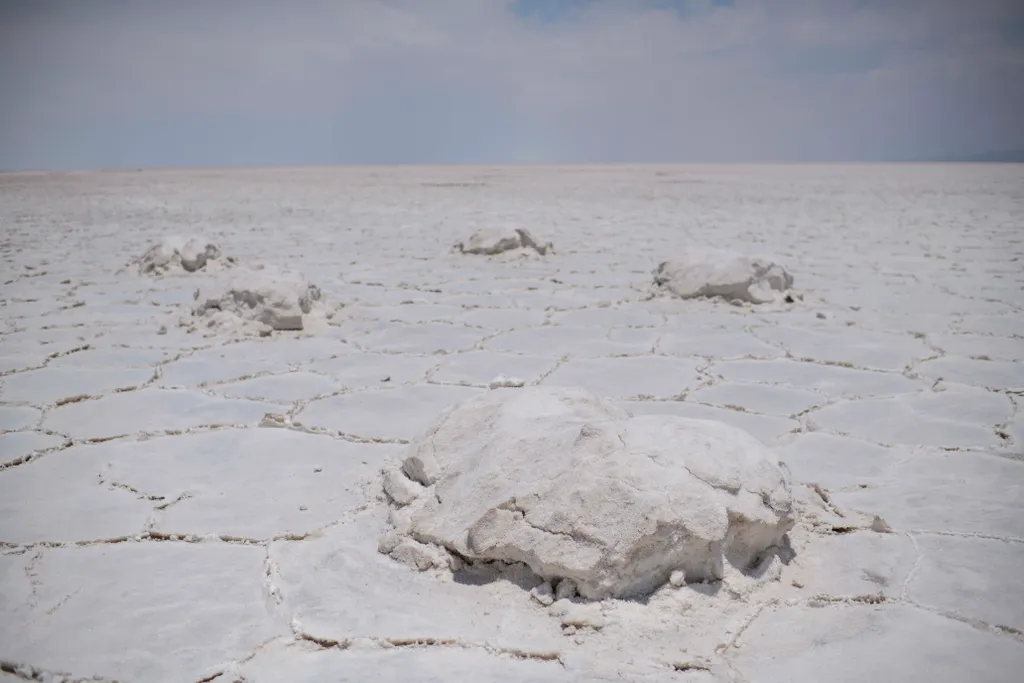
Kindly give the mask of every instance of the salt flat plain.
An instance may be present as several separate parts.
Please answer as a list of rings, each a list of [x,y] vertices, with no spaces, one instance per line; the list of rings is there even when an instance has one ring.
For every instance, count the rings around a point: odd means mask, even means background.
[[[235,681],[813,681],[1011,681],[1024,663],[1024,166],[897,166],[461,167],[100,172],[0,175],[0,280],[0,680]],[[483,391],[499,373],[537,384],[587,387],[637,413],[665,413],[719,420],[738,426],[779,451],[799,488],[818,493],[824,516],[858,512],[882,518],[892,533],[820,523],[809,529],[775,587],[748,597],[683,586],[646,601],[583,604],[577,617],[554,616],[513,581],[469,582],[412,570],[377,552],[386,513],[379,474],[447,406]],[[298,270],[346,307],[337,323],[317,332],[243,338],[190,332],[176,324],[205,273],[155,278],[121,270],[163,236],[192,233],[211,237],[226,254]],[[792,271],[805,301],[775,309],[648,297],[654,266],[688,244],[773,253]],[[451,244],[488,225],[526,227],[557,250],[541,259],[449,254]]]

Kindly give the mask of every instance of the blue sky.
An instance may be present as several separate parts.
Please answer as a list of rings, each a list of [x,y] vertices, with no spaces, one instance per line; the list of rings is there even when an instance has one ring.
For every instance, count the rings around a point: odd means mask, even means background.
[[[499,163],[855,161],[933,158],[1024,147],[1024,3],[1014,0],[349,0],[175,0],[0,0],[0,169],[380,163]]]
[[[512,0],[508,5],[511,12],[521,19],[551,23],[576,19],[587,10],[588,6],[601,0]],[[631,0],[634,11],[655,10],[671,10],[679,19],[688,19],[718,7],[733,7],[733,0],[711,0],[707,2],[694,2],[690,0]]]

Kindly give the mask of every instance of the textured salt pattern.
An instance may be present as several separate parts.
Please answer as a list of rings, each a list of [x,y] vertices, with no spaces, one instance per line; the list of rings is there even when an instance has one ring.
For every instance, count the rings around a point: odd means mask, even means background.
[[[131,264],[140,274],[192,273],[216,266],[230,265],[234,262],[232,258],[221,259],[221,252],[217,245],[202,237],[169,236],[165,238],[145,251],[140,257],[134,260]]]
[[[1024,332],[1021,167],[992,165],[811,167],[511,168],[299,169],[0,175],[0,669],[3,680],[199,681],[452,680],[567,681],[1009,681],[1024,667],[1024,517],[1020,513],[1024,475]],[[486,394],[526,392],[533,387],[584,388],[640,419],[711,419],[741,428],[788,465],[795,526],[761,575],[735,571],[723,581],[698,582],[680,570],[640,600],[587,599],[567,580],[541,578],[524,563],[495,560],[439,569],[433,563],[457,556],[447,549],[420,572],[379,552],[379,542],[415,503],[416,481],[403,509],[381,491],[382,470],[392,471],[447,407]],[[721,298],[650,297],[653,268],[693,247],[773,254],[795,277],[797,303],[733,304]],[[323,301],[344,302],[333,318],[303,312],[303,328],[255,336],[256,322],[193,330],[195,296],[260,263],[318,285]],[[199,232],[225,253],[199,267],[141,275],[125,263],[172,235]],[[543,256],[450,254],[479,224],[524,227],[559,247]]]
[[[509,252],[523,252],[530,250],[542,256],[553,250],[553,245],[549,243],[540,243],[528,230],[521,228],[485,228],[474,232],[467,240],[458,242],[454,245],[453,250],[465,254],[492,256]]]
[[[673,259],[659,264],[654,275],[655,286],[679,298],[718,297],[733,302],[760,304],[775,301],[781,298],[781,294],[793,286],[794,278],[784,267],[767,258],[748,256],[716,249],[699,249],[689,248]]]
[[[790,477],[773,452],[747,433],[723,423],[663,415],[632,416],[611,402],[579,389],[534,387],[510,391],[493,391],[452,407],[415,443],[399,469],[386,471],[384,483],[389,497],[402,507],[394,517],[408,519],[381,541],[382,549],[423,569],[425,558],[440,556],[434,549],[449,549],[459,558],[525,564],[541,578],[590,599],[643,597],[666,583],[675,572],[690,582],[721,581],[731,572],[762,573],[793,526]]]
[[[327,321],[334,317],[337,306],[323,299],[320,289],[298,274],[270,267],[237,269],[228,279],[215,281],[197,290],[191,318],[183,320],[183,326],[191,328],[222,328],[230,332],[266,336],[275,331],[303,331],[312,327],[314,318]]]

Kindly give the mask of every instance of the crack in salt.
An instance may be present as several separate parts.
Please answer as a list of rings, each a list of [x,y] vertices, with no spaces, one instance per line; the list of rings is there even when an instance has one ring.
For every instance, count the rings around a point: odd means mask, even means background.
[[[139,500],[160,501],[166,500],[164,496],[159,496],[145,493],[129,485],[118,482],[105,480],[101,473],[98,477],[98,483],[103,486],[107,486],[110,490],[117,489],[123,490],[134,494]]]
[[[339,639],[317,636],[302,629],[301,625],[297,620],[293,620],[293,627],[296,631],[295,637],[297,641],[304,641],[312,643],[323,649],[347,650],[357,641],[368,641],[383,650],[398,648],[425,649],[430,648],[443,648],[473,650],[481,650],[489,654],[510,657],[514,659],[550,662],[555,662],[564,667],[563,654],[555,651],[532,651],[519,648],[498,646],[487,643],[468,642],[453,638],[440,638],[427,636],[402,638],[394,637],[369,637],[363,638],[355,636]]]
[[[26,681],[37,681],[44,683],[59,680],[65,683],[119,683],[115,680],[98,676],[78,677],[68,673],[48,670],[25,663],[19,663],[5,659],[0,659],[0,671],[4,672]]]

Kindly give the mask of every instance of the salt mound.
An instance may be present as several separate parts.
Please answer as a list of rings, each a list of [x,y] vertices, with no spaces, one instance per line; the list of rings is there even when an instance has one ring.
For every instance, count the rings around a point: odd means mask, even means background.
[[[774,558],[776,548],[793,525],[789,473],[768,448],[748,434],[722,423],[663,415],[632,416],[614,404],[580,389],[532,387],[493,390],[447,410],[422,438],[412,444],[403,464],[384,471],[384,489],[397,509],[392,511],[393,528],[380,540],[380,551],[423,569],[490,560],[525,564],[541,578],[574,588],[586,599],[644,596],[672,579],[675,584],[722,579],[738,571],[751,576]]]
[[[218,328],[229,327],[245,333],[257,333],[264,336],[276,330],[303,330],[309,327],[312,318],[327,320],[332,318],[337,307],[323,300],[320,289],[298,274],[265,266],[237,270],[230,279],[212,283],[198,289],[195,295],[196,303],[192,310],[193,320],[185,323],[192,327],[198,322],[206,327]]]
[[[720,297],[730,301],[738,301],[752,303],[768,303],[780,298],[780,293],[791,288],[793,284],[793,277],[785,268],[769,258],[748,256],[721,250],[692,248],[685,250],[678,258],[660,263],[654,274],[654,285],[675,296],[686,299],[700,297]]]
[[[174,271],[193,272],[203,269],[220,259],[221,253],[217,245],[201,237],[178,237],[167,237],[149,249],[132,263],[140,274],[163,274]],[[228,258],[224,262],[232,263],[234,259]]]
[[[487,255],[494,255],[517,250],[530,249],[541,255],[546,255],[549,250],[553,250],[553,243],[542,244],[527,230],[519,228],[510,229],[492,228],[477,230],[464,242],[458,242],[453,246],[453,250],[466,254]]]

